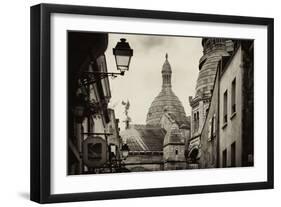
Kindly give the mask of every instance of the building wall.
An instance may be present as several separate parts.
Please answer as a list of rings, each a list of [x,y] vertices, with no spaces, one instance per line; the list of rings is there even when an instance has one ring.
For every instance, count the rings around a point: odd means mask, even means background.
[[[199,158],[200,156],[200,150],[199,152],[200,144],[200,137],[205,123],[207,112],[208,109],[209,111],[210,100],[208,100],[212,97],[209,97],[208,99],[201,97],[196,97],[200,99],[199,100],[197,104],[198,105],[193,105],[192,109],[191,133],[190,137],[188,141],[186,149],[188,153],[188,155],[193,161],[193,162]],[[194,114],[197,113],[197,119],[198,120],[194,121]],[[196,153],[192,152],[193,150],[197,151]],[[197,125],[197,127],[194,126]],[[197,129],[197,130],[195,129],[196,127]],[[189,156],[193,155],[192,156],[192,157]]]
[[[185,145],[184,143],[182,144],[170,144],[166,145],[163,149],[164,165],[164,170],[173,170],[182,169],[186,169],[185,149]]]
[[[168,162],[164,163],[164,170],[180,170],[187,169],[187,165],[185,161],[181,161],[183,162]]]
[[[213,168],[218,166],[218,158],[217,154],[218,146],[218,114],[218,95],[219,79],[218,74],[215,80],[215,85],[214,85],[212,97],[209,109],[207,115],[206,120],[203,127],[200,139],[201,149],[200,147],[201,154],[199,162],[199,167],[202,168]]]
[[[110,147],[109,148],[109,158],[111,161],[114,156],[115,156],[117,160],[120,160],[121,156],[120,149],[121,151],[122,145],[121,138],[119,134],[119,125],[118,127],[119,121],[120,120],[115,118],[115,113],[113,109],[108,109],[108,110],[110,121],[111,122],[107,123],[106,128],[107,133],[111,134],[112,135],[107,135],[107,143]]]
[[[94,130],[90,127],[93,123],[88,115],[82,114],[82,116],[75,113],[77,108],[82,104],[87,112],[89,111],[85,103],[93,99],[99,103],[104,98],[104,94],[98,92],[97,88],[103,89],[101,88],[106,86],[98,83],[95,87],[81,87],[79,83],[81,73],[90,69],[90,57],[100,57],[105,51],[108,44],[108,35],[104,33],[97,34],[77,32],[68,32],[68,62],[67,85],[68,119],[67,123],[68,137],[68,174],[82,174],[84,169],[83,162],[79,155],[82,153],[82,145],[83,141],[86,137],[86,135],[82,135],[83,132],[94,132]],[[95,69],[100,70],[100,67]],[[106,70],[106,63],[104,66]],[[89,91],[90,95],[87,95]],[[105,104],[105,110],[107,107]]]
[[[207,99],[203,99],[201,97],[199,102],[198,100],[198,104],[193,107],[192,108],[192,113],[191,111],[192,116],[191,127],[191,137],[195,137],[201,134],[202,129],[204,125],[206,116],[206,111],[209,107],[209,100]],[[195,127],[196,123],[195,124],[194,116],[197,112],[199,116],[198,118],[197,116],[197,127]]]
[[[220,95],[219,99],[219,107],[220,113],[219,117],[220,121],[219,125],[220,135],[220,167],[224,166],[223,165],[223,153],[226,149],[227,160],[227,166],[231,166],[231,144],[235,142],[236,149],[235,158],[236,166],[242,166],[242,72],[243,68],[241,66],[242,62],[241,51],[241,47],[239,47],[234,55],[231,59],[229,65],[225,68],[223,73],[221,74],[220,81],[220,87],[219,91]],[[236,114],[231,114],[231,90],[232,82],[236,77]],[[224,112],[223,114],[224,106],[224,94],[227,89],[227,121],[225,124],[223,120]]]
[[[189,142],[188,153],[189,157],[191,154],[193,162],[201,156],[199,151],[198,155],[196,155],[196,152],[200,146],[200,137],[203,127],[204,127],[207,114],[206,110],[209,110],[209,108],[213,91],[216,74],[219,63],[222,57],[229,56],[229,52],[231,52],[233,48],[232,47],[233,45],[231,40],[228,40],[216,38],[203,38],[202,41],[203,51],[203,55],[199,61],[199,73],[196,86],[196,93],[194,98],[190,97],[189,98],[190,105],[192,109],[191,114],[192,114],[191,123],[191,137]],[[194,114],[199,112],[199,116],[197,116],[197,121],[194,121]],[[198,130],[194,130],[196,123],[198,121]],[[195,150],[194,153],[191,151]]]
[[[163,170],[163,157],[162,153],[154,154],[152,154],[148,152],[141,154],[141,152],[134,154],[131,151],[130,153],[126,160],[124,160],[125,166],[128,170],[135,172],[144,171],[154,171]]]
[[[185,161],[185,157],[184,155],[185,151],[185,147],[184,143],[182,144],[170,144],[166,145],[163,149],[163,156],[165,161]]]
[[[207,114],[207,110],[209,110],[210,103],[211,99],[211,97],[206,100],[199,101],[201,102],[199,103],[203,106],[199,107],[201,108],[199,118],[200,118],[199,125],[199,130],[200,134],[201,134],[206,118]]]
[[[127,169],[131,172],[137,172],[152,171],[159,171],[163,170],[163,163],[160,163],[156,164],[151,164],[135,165],[126,165],[126,169]]]
[[[119,134],[119,129],[118,122],[115,117],[115,113],[113,109],[108,109],[110,120],[106,127],[106,131],[112,135],[107,136],[108,142],[108,144],[113,144],[119,147],[120,147],[120,142],[121,142]]]

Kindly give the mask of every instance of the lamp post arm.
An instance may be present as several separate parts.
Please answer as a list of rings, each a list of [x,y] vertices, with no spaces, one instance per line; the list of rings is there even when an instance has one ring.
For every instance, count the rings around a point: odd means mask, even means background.
[[[95,75],[101,75],[106,77],[109,76],[113,76],[120,75],[124,76],[125,72],[123,71],[119,72],[121,73],[111,72],[104,72],[98,71],[94,71],[92,72],[85,72],[86,74]]]

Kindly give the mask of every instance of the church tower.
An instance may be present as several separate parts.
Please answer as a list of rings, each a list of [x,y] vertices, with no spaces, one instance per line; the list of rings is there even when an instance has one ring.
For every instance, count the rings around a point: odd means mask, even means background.
[[[233,44],[232,40],[223,39],[217,38],[203,38],[202,41],[203,51],[203,55],[199,61],[199,73],[196,86],[196,91],[194,97],[189,96],[189,101],[191,108],[191,135],[189,147],[188,152],[189,156],[194,160],[198,159],[200,151],[199,152],[200,141],[200,137],[201,133],[209,107],[212,95],[212,92],[219,62],[223,56],[229,56],[233,50]]]
[[[172,72],[170,64],[168,61],[168,54],[166,53],[165,57],[166,59],[163,65],[161,73],[162,73],[162,89],[171,88],[171,78]]]
[[[171,170],[186,169],[185,148],[185,144],[189,137],[189,128],[185,125],[183,125],[179,126],[175,120],[173,118],[171,114],[170,114],[164,109],[165,114],[163,116],[161,120],[161,127],[165,129],[166,132],[163,143],[163,156],[164,170]]]
[[[149,125],[160,125],[160,120],[161,118],[164,114],[164,109],[168,112],[174,115],[179,123],[185,123],[187,122],[187,118],[182,104],[178,98],[174,93],[172,90],[172,69],[170,64],[168,60],[168,54],[166,54],[165,57],[165,61],[162,67],[162,72],[161,70],[162,78],[162,88],[160,93],[156,96],[151,105],[148,111],[146,120],[146,124]]]

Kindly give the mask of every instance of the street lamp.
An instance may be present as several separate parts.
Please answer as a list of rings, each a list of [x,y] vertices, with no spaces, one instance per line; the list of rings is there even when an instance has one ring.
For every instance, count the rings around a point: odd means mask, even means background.
[[[119,69],[121,73],[119,74],[124,75],[125,71],[128,71],[129,69],[130,62],[131,58],[133,55],[133,51],[130,47],[128,41],[127,43],[125,38],[121,38],[120,41],[120,43],[119,41],[114,49],[113,47],[113,53],[115,57],[116,64],[118,71]]]
[[[84,79],[82,84],[80,85],[88,85],[93,84],[102,79],[106,78],[110,76],[113,77],[117,77],[118,74],[122,76],[126,73],[124,72],[129,70],[129,68],[130,62],[133,55],[133,49],[131,49],[128,42],[126,42],[126,39],[122,38],[120,40],[113,49],[113,53],[115,57],[116,65],[117,69],[121,72],[112,72],[92,71],[90,72],[88,71],[83,74],[85,78]],[[95,68],[96,64],[96,60],[92,60],[90,64]]]

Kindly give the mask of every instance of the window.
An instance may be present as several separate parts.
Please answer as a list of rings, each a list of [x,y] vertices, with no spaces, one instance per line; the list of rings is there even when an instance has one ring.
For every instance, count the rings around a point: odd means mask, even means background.
[[[212,123],[213,119],[209,119],[209,123],[208,134],[208,141],[211,141],[212,139]]]
[[[215,137],[216,135],[216,114],[214,114],[212,120],[212,137]]]
[[[214,138],[216,135],[216,116],[215,113],[209,121],[208,141],[211,141],[213,137]]]
[[[216,144],[213,142],[211,142],[211,164],[214,165],[215,163],[215,158],[216,160],[215,156],[216,150],[214,146]]]
[[[236,111],[236,78],[234,78],[233,82],[232,80],[231,95],[231,112],[233,115]]]
[[[234,141],[231,145],[231,167],[235,167],[236,165],[236,144]]]
[[[199,127],[199,112],[198,111],[194,113],[194,132],[197,132]]]
[[[222,163],[222,167],[227,167],[227,152],[226,148],[223,152]]]
[[[223,104],[223,122],[224,124],[227,123],[227,102],[228,96],[227,89],[224,93]]]
[[[178,149],[176,149],[175,152],[176,155],[178,155]]]
[[[196,123],[197,125],[196,121],[197,123],[196,113],[196,111],[193,116],[194,116],[194,120],[193,118],[194,122],[193,120],[194,125],[193,128],[194,132],[196,132]]]

